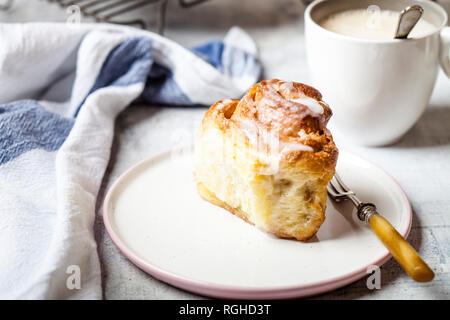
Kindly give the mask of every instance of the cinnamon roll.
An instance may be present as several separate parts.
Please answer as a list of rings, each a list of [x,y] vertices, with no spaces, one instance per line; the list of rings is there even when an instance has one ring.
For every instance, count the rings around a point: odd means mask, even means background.
[[[338,151],[331,135],[326,126],[333,112],[323,100],[319,91],[304,84],[273,79],[263,81],[255,85],[239,100],[222,100],[210,107],[203,119],[195,141],[195,176],[199,193],[204,199],[229,211],[259,228],[282,238],[290,238],[304,241],[313,236],[324,221],[327,195],[326,186],[334,174]]]

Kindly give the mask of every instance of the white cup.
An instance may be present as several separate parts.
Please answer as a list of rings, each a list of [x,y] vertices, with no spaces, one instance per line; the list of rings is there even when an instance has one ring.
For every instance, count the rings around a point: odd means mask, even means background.
[[[426,0],[316,0],[305,10],[305,33],[307,57],[313,84],[323,95],[324,101],[330,104],[334,114],[330,123],[332,129],[347,140],[360,145],[377,146],[393,143],[403,136],[418,120],[428,103],[435,84],[440,63],[446,74],[450,77],[450,29],[447,25],[447,15],[445,10],[436,3]],[[437,27],[436,31],[424,37],[414,39],[370,40],[349,37],[329,31],[318,25],[321,20],[333,13],[351,9],[362,9],[377,4],[381,9],[400,11],[406,7],[418,3],[424,10],[423,18]]]

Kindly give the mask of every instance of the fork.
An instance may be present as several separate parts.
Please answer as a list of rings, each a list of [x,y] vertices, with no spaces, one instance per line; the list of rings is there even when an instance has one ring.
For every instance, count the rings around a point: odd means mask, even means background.
[[[359,220],[366,222],[388,250],[394,258],[413,280],[420,282],[427,282],[432,280],[434,276],[433,272],[416,251],[398,232],[389,222],[378,213],[375,205],[371,203],[365,203],[360,201],[352,190],[347,187],[336,172],[327,187],[328,193],[333,200],[337,202],[347,199],[351,201],[356,208]]]

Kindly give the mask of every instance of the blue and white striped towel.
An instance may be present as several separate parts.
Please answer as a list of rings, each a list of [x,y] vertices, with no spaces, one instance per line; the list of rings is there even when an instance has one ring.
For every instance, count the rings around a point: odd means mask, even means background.
[[[152,33],[131,28],[108,25],[76,24],[0,24],[0,294],[0,298],[102,298],[99,260],[93,230],[96,197],[110,156],[114,121],[118,113],[137,99],[150,103],[177,105],[208,105],[220,99],[241,96],[259,77],[261,68],[256,57],[256,48],[250,37],[240,29],[232,28],[223,41],[213,41],[190,51],[167,39]],[[71,265],[81,269],[81,290],[70,290],[66,284]]]

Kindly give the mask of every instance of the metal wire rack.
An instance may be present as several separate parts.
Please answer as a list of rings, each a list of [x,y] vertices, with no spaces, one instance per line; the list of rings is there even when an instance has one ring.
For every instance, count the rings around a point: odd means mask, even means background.
[[[77,8],[81,14],[95,19],[96,21],[136,26],[144,29],[148,29],[148,24],[142,19],[123,19],[121,16],[149,5],[155,5],[157,17],[156,18],[156,29],[159,34],[163,34],[165,26],[165,20],[168,0],[47,0],[45,1],[57,3],[63,7],[68,8]],[[181,8],[190,8],[204,2],[209,1],[210,0],[177,0]],[[13,5],[13,0],[7,0],[6,2],[0,5],[0,10],[7,10]]]

